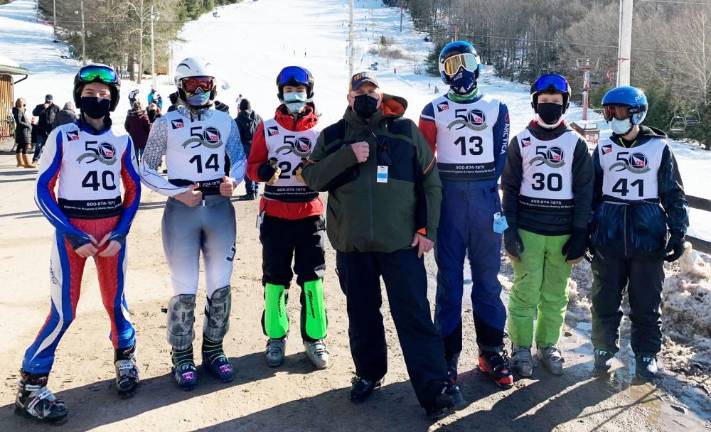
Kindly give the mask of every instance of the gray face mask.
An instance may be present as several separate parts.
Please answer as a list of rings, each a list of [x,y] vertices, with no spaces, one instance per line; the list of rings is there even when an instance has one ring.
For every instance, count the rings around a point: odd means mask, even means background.
[[[283,101],[290,113],[294,114],[299,112],[303,109],[307,102],[307,97],[306,92],[285,92],[283,95]]]

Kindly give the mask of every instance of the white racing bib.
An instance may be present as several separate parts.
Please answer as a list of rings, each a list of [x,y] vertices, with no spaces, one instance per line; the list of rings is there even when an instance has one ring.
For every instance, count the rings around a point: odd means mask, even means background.
[[[62,159],[61,170],[58,181],[58,203],[64,212],[71,217],[96,218],[111,216],[121,212],[121,182],[122,158],[130,141],[127,135],[117,135],[110,129],[100,135],[94,135],[81,131],[77,125],[71,124],[63,127],[56,133],[62,134]]]
[[[273,185],[266,185],[264,194],[266,198],[290,202],[306,202],[315,199],[319,194],[306,186],[302,179],[297,176],[297,172],[303,167],[302,159],[308,158],[315,146],[320,131],[313,129],[302,131],[292,131],[282,127],[274,118],[264,122],[264,133],[269,159],[276,159],[278,168],[282,171],[279,178]]]
[[[603,182],[602,189],[603,195],[624,201],[654,200],[659,198],[658,189],[658,173],[661,163],[664,150],[667,145],[666,140],[659,138],[654,138],[639,146],[628,148],[618,145],[608,138],[604,138],[598,145],[597,149],[599,160],[603,173]]]
[[[572,169],[575,149],[578,141],[581,137],[573,131],[567,132],[555,139],[546,141],[540,140],[533,136],[527,128],[517,135],[517,139],[522,159],[522,181],[520,189],[519,202],[523,207],[554,210],[561,209],[570,210],[573,206],[573,192],[572,188],[573,180]]]
[[[437,130],[437,166],[442,179],[462,179],[481,180],[495,178],[495,162],[493,134],[493,127],[499,115],[499,102],[485,95],[479,100],[473,103],[465,104],[456,103],[443,96],[436,99],[432,102]]]
[[[167,176],[170,182],[178,186],[185,186],[195,183],[200,184],[200,189],[207,194],[218,193],[221,180],[225,173],[225,144],[229,136],[233,121],[228,114],[214,110],[207,120],[185,118],[176,111],[169,112],[165,116],[168,122],[168,139],[166,151]]]

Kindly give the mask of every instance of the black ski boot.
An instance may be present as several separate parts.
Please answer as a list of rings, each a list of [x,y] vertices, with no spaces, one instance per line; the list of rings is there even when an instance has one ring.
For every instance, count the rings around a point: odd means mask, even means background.
[[[135,353],[135,346],[128,348],[115,350],[116,387],[118,394],[123,398],[129,398],[133,396],[138,385],[139,381],[139,374],[136,362]]]
[[[53,394],[46,386],[48,379],[48,375],[34,375],[21,371],[21,379],[18,384],[18,391],[15,403],[15,413],[42,423],[55,424],[61,424],[67,421],[68,411],[63,401],[56,398]]]

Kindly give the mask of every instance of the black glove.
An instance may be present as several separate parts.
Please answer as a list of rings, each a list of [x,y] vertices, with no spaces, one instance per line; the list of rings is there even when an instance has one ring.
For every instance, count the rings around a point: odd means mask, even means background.
[[[262,164],[259,168],[257,173],[259,178],[261,182],[267,182],[271,180],[276,172],[277,166],[275,162],[276,160],[272,158],[268,161]]]
[[[683,255],[684,251],[684,238],[677,235],[671,235],[667,241],[665,249],[665,261],[670,262],[676,261],[678,259]]]
[[[579,228],[574,228],[573,232],[562,248],[562,254],[566,255],[566,261],[574,261],[584,256],[586,252],[588,243],[588,233],[587,229]]]
[[[513,226],[509,226],[509,228],[505,230],[503,238],[504,242],[504,247],[508,255],[514,258],[520,259],[520,255],[524,252],[524,247],[523,242],[518,232],[517,228]]]

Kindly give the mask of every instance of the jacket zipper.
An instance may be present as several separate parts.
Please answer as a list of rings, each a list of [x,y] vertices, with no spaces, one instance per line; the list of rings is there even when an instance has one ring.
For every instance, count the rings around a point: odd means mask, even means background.
[[[627,211],[628,205],[624,206],[623,228],[623,238],[624,252],[624,256],[627,257]]]

